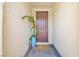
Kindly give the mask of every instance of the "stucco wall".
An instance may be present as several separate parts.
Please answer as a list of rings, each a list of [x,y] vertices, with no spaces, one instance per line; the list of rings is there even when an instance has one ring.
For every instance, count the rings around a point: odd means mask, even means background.
[[[3,20],[3,3],[0,2],[0,56],[4,55],[3,54],[3,47],[2,49],[3,45],[2,47],[3,42],[2,38],[3,40],[2,36],[2,32]]]
[[[27,21],[22,21],[21,18],[22,16],[27,15],[31,15],[31,4],[27,2],[28,3],[22,3],[24,2],[20,3],[22,2],[16,3],[18,2],[11,2],[13,3],[9,2],[7,3],[5,3],[4,6],[4,27],[3,25],[4,29],[3,27],[4,33],[3,37],[4,39],[4,56],[21,56],[19,57],[23,56],[24,56],[24,55],[27,51],[29,47],[29,39],[31,35],[31,24]]]
[[[56,3],[54,7],[54,45],[57,49],[61,55],[62,56],[66,57],[64,56],[68,57],[72,56],[73,57],[79,56],[79,36],[78,31],[79,33],[78,26],[79,28],[78,23],[79,23],[78,19],[79,21],[78,8],[78,3]]]

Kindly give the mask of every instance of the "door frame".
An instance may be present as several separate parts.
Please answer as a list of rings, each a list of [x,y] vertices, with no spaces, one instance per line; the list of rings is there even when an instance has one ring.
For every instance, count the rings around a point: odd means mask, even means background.
[[[48,11],[48,26],[49,24],[49,15],[50,9],[34,9],[35,11],[35,21],[36,19],[36,11]],[[36,45],[49,45],[49,26],[48,28],[48,42],[37,42]]]

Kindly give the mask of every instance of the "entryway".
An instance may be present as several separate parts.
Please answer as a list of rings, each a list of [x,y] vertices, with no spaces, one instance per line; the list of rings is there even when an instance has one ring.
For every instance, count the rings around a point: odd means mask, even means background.
[[[35,48],[30,47],[28,51],[25,55],[25,57],[60,57],[59,53],[57,51],[54,46],[49,44],[48,41],[49,37],[48,39],[48,23],[49,17],[48,19],[49,13],[49,11],[43,10],[39,11],[38,9],[36,12],[36,31],[37,43]]]
[[[25,57],[59,57],[60,55],[59,54],[53,45],[49,45],[49,41],[48,38],[49,40],[48,35],[48,30],[49,26],[48,28],[48,23],[49,17],[48,19],[49,15],[49,11],[47,10],[41,10],[43,9],[35,11],[36,15],[36,31],[37,43],[35,48],[30,47],[28,51],[25,55]],[[52,37],[52,39],[53,39],[53,38]]]
[[[78,9],[79,11],[78,5],[79,7],[79,3],[65,2],[67,3],[60,2],[62,3],[56,2],[57,3],[53,2],[16,2],[18,3],[14,2],[2,2],[4,3],[0,4],[0,12],[1,10],[0,15],[1,15],[0,20],[1,18],[0,25],[0,33],[1,31],[0,36],[0,56],[11,57],[22,57],[28,52],[30,56],[36,56],[36,54],[41,56],[49,56],[48,53],[51,54],[48,51],[50,50],[52,53],[53,49],[52,50],[50,46],[51,44],[52,48],[55,46],[58,51],[61,55],[63,57],[79,57],[79,35],[78,37],[79,31],[78,29],[79,25],[79,15],[78,17],[79,12]],[[24,20],[23,22],[22,17],[26,15],[28,16],[32,16],[30,15],[34,16],[36,22],[36,10],[38,14],[39,13],[44,13],[44,12],[49,15],[47,21],[47,17],[43,18],[41,15],[39,16],[45,20],[41,20],[41,24],[39,21],[40,28],[38,25],[38,29],[37,38],[38,38],[37,42],[41,42],[42,47],[40,49],[40,43],[34,48],[30,48],[31,46],[29,44],[30,38],[32,34],[32,28],[31,24],[27,21]],[[44,42],[48,43],[48,45],[44,46],[43,45]],[[32,55],[31,55],[31,51],[33,52]],[[43,26],[47,26],[44,28]],[[44,53],[45,55],[41,54]],[[42,15],[45,16],[47,15]],[[41,25],[42,25],[43,25],[42,27]],[[54,46],[52,46],[53,44]],[[43,24],[42,23],[43,21]]]

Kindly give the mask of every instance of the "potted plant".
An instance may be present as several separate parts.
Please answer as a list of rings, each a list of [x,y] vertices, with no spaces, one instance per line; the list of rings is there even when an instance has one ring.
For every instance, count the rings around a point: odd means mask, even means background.
[[[32,47],[35,47],[36,43],[36,27],[35,23],[34,18],[33,16],[26,16],[28,15],[22,17],[22,20],[24,20],[24,19],[29,21],[32,25],[32,32],[31,39]]]

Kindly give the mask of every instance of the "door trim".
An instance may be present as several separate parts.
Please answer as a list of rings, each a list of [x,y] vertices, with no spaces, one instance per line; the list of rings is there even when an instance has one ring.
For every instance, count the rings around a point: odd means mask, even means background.
[[[36,42],[36,45],[49,45],[49,27],[48,28],[48,42]],[[49,15],[50,9],[35,9],[35,18],[36,18],[36,12],[39,11],[48,11],[48,22],[49,20]],[[47,24],[49,25],[49,23]],[[35,20],[36,20],[36,19],[35,19]]]

